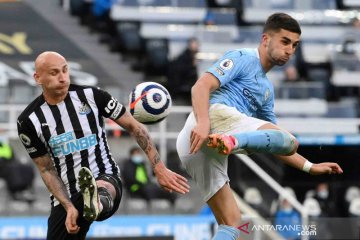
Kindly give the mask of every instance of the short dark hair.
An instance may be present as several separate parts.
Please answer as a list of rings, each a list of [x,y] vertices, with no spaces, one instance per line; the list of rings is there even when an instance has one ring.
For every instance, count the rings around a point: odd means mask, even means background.
[[[131,155],[138,151],[139,151],[143,150],[141,148],[137,146],[134,146],[130,148],[129,153]]]
[[[263,29],[263,33],[271,31],[278,32],[282,29],[292,32],[296,33],[301,34],[301,29],[299,23],[293,18],[289,15],[284,13],[275,13],[271,15],[270,15],[267,20],[265,24]]]

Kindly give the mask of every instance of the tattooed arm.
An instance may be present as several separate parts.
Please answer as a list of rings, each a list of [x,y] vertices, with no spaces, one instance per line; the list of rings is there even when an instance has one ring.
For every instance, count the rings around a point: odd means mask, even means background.
[[[148,132],[144,126],[140,123],[135,120],[130,113],[126,112],[125,112],[123,116],[116,120],[117,123],[124,128],[134,137],[138,144],[143,150],[147,156],[150,161],[152,168],[155,169],[156,165],[160,163],[161,162],[159,154]]]
[[[153,141],[150,136],[146,128],[140,123],[134,119],[130,113],[126,111],[121,117],[116,120],[118,124],[129,132],[135,139],[139,145],[143,150],[147,156],[150,162],[159,183],[165,190],[172,191],[176,191],[183,194],[189,191],[189,187],[185,178],[177,174],[166,168],[164,164],[161,160],[158,152]]]
[[[68,194],[65,186],[62,181],[59,177],[51,159],[49,155],[44,155],[33,159],[37,167],[44,182],[48,189],[52,194],[61,204],[67,212],[67,216],[65,224],[67,229],[69,233],[76,233],[80,230],[76,223],[78,216],[78,212],[71,201]]]

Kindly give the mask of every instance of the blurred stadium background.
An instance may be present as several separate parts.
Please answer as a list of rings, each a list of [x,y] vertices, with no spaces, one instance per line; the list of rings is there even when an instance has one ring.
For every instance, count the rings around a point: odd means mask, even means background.
[[[293,62],[299,76],[296,81],[289,81],[286,76],[288,66],[274,68],[268,75],[276,89],[277,97],[275,108],[280,124],[298,137],[300,144],[299,152],[313,162],[332,161],[339,163],[344,170],[343,176],[311,176],[286,166],[269,155],[255,154],[249,157],[231,156],[229,171],[232,186],[244,215],[244,223],[251,222],[249,226],[273,224],[281,193],[292,193],[285,195],[301,214],[303,226],[316,225],[316,232],[303,232],[299,238],[306,239],[311,235],[311,239],[359,239],[360,205],[360,136],[359,131],[360,43],[360,0],[152,0],[51,0],[0,0],[0,141],[11,145],[18,160],[24,164],[33,164],[17,138],[16,123],[17,116],[33,98],[41,92],[33,80],[33,61],[38,54],[47,50],[58,51],[70,61],[72,83],[100,86],[127,105],[129,91],[142,81],[156,81],[168,87],[173,96],[174,107],[169,117],[164,121],[149,128],[159,147],[161,155],[169,168],[184,174],[175,150],[175,139],[191,109],[187,95],[190,89],[183,89],[184,95],[178,93],[172,84],[168,72],[177,56],[185,49],[188,39],[197,37],[200,47],[196,57],[196,67],[199,75],[227,50],[244,47],[257,47],[261,34],[261,27],[269,14],[282,11],[298,19],[302,26],[302,43]],[[154,199],[149,202],[125,194],[118,212],[110,220],[92,225],[88,235],[89,239],[151,239],[210,240],[215,226],[212,215],[200,213],[204,205],[193,182],[189,179],[193,191],[187,195],[178,197],[174,206],[163,200]],[[5,180],[0,177],[0,239],[45,239],[47,219],[50,205],[48,192],[36,170],[34,178],[27,188],[17,192],[11,192]],[[113,156],[121,163],[128,155],[128,150],[135,144],[127,134],[109,123],[109,140]],[[273,229],[253,230],[243,234],[243,239],[284,239]],[[317,196],[316,189],[320,183],[325,183],[330,193],[324,204]],[[188,79],[182,79],[185,86]]]

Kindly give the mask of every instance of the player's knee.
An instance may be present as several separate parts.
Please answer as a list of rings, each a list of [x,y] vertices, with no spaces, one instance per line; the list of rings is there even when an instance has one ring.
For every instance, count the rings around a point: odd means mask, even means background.
[[[285,155],[291,156],[289,155],[292,155],[296,153],[299,146],[299,142],[297,140],[294,136],[290,135],[290,139],[288,149],[289,152]]]
[[[106,189],[106,191],[110,194],[112,198],[115,198],[116,196],[116,191],[115,186],[111,183],[106,181],[100,180],[96,182],[98,183],[97,184],[99,188],[101,187],[105,189]]]
[[[109,175],[105,176],[105,175],[98,177],[97,181],[99,198],[103,208],[99,215],[97,219],[97,221],[102,221],[112,216],[117,210],[119,206],[122,196],[122,183],[120,179],[116,179],[116,178]]]

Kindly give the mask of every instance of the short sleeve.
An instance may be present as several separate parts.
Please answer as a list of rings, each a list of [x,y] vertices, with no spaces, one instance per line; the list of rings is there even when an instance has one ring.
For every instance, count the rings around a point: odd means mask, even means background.
[[[25,148],[29,155],[32,159],[35,158],[42,156],[48,153],[47,149],[45,145],[41,140],[38,135],[33,124],[29,119],[21,120],[20,119],[17,121],[18,135],[18,136]]]
[[[238,50],[234,50],[226,53],[206,71],[214,75],[220,82],[220,86],[224,86],[225,84],[239,76],[243,76],[242,75],[245,69],[249,63],[249,58],[240,51]]]
[[[125,113],[126,109],[117,99],[113,97],[107,92],[98,88],[93,88],[94,93],[94,97],[97,107],[98,105],[99,113],[104,117],[109,118],[113,120],[115,120],[119,118]]]

